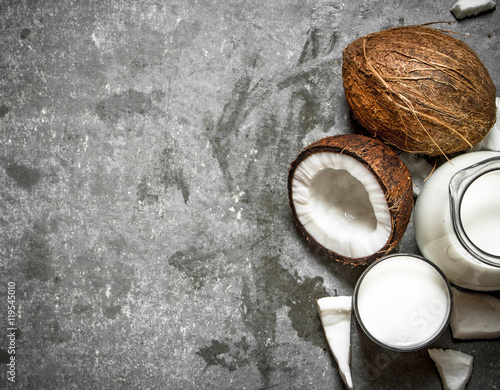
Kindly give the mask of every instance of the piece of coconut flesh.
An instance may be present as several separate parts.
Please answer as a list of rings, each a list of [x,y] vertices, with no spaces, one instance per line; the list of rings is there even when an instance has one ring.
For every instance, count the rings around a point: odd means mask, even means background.
[[[500,337],[500,300],[490,295],[483,293],[464,291],[452,287],[453,299],[453,307],[450,319],[450,325],[454,339],[490,339]]]
[[[338,365],[340,374],[344,382],[349,389],[353,389],[353,385],[350,368],[350,337],[351,319],[352,297],[348,296],[337,296],[335,297],[327,297],[318,299],[317,302],[319,315],[321,322],[330,350],[334,357]]]
[[[496,4],[495,0],[458,0],[451,9],[451,11],[458,20],[468,17],[477,15],[478,14],[495,8]]]
[[[350,156],[331,152],[317,152],[306,158],[297,168],[292,182],[293,190],[293,200],[297,216],[302,225],[316,241],[324,247],[342,256],[354,258],[368,256],[375,253],[385,245],[390,238],[391,230],[391,217],[387,202],[383,191],[374,175],[360,162]]]
[[[428,353],[435,364],[440,376],[445,390],[463,390],[471,377],[473,368],[473,357],[462,352],[450,349],[445,350],[441,349],[428,349]]]

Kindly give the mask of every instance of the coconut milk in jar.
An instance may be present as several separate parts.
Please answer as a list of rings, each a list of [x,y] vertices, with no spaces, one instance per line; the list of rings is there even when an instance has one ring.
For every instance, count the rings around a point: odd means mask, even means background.
[[[481,291],[500,290],[500,153],[482,151],[467,153],[454,158],[437,169],[426,182],[415,204],[414,215],[415,237],[423,256],[437,265],[444,273],[449,281],[464,288]]]

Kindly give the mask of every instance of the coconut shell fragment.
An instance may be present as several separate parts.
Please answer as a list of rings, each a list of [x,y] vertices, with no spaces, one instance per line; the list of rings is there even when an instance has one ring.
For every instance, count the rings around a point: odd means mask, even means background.
[[[436,156],[464,151],[483,139],[496,121],[495,86],[486,68],[471,48],[462,41],[434,28],[417,26],[405,26],[386,30],[363,36],[347,46],[343,53],[343,84],[348,105],[354,118],[371,135],[406,152]]]
[[[369,264],[394,250],[401,239],[409,222],[413,205],[412,182],[408,169],[390,147],[373,138],[357,134],[347,134],[328,137],[313,143],[304,149],[291,164],[288,176],[288,195],[293,217],[299,229],[309,244],[320,252],[338,261],[355,265],[364,265]],[[366,243],[373,240],[373,247]]]

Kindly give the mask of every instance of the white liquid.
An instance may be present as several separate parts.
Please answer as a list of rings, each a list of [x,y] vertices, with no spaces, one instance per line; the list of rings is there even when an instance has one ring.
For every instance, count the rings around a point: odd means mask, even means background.
[[[358,319],[370,335],[381,343],[393,348],[402,349],[410,349],[419,348],[432,339],[446,326],[450,310],[450,293],[446,282],[440,273],[430,264],[419,258],[406,255],[398,255],[389,257],[381,261],[368,270],[358,287],[356,300]]]
[[[464,154],[454,158],[449,163],[445,163],[436,170],[426,182],[415,204],[414,211],[414,219],[415,237],[420,250],[425,258],[433,262],[443,271],[450,282],[465,288],[480,291],[492,291],[500,289],[500,268],[481,262],[473,257],[462,248],[455,234],[451,218],[448,187],[452,176],[460,170],[487,159],[500,156],[498,152],[481,151]],[[477,179],[471,184],[462,201],[462,224],[468,235],[475,245],[493,254],[498,254],[498,247],[500,239],[500,226],[498,222],[498,201],[500,190],[498,175],[494,174],[490,183]],[[485,222],[478,222],[478,215],[480,211],[486,218]],[[475,189],[479,189],[480,196],[477,201]],[[492,205],[486,204],[492,201]]]
[[[460,210],[462,223],[464,229],[468,237],[477,247],[486,252],[495,255],[500,256],[500,197],[499,193],[500,187],[500,171],[492,171],[481,176],[472,182],[465,193],[463,197]]]

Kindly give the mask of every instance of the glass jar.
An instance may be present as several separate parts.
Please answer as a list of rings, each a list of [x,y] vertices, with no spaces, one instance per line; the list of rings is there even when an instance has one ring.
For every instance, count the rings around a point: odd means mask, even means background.
[[[414,209],[414,224],[416,241],[423,256],[437,265],[444,273],[450,282],[468,289],[482,291],[500,290],[500,152],[479,151],[467,153],[454,158],[440,166],[425,183],[421,192],[416,201]]]

